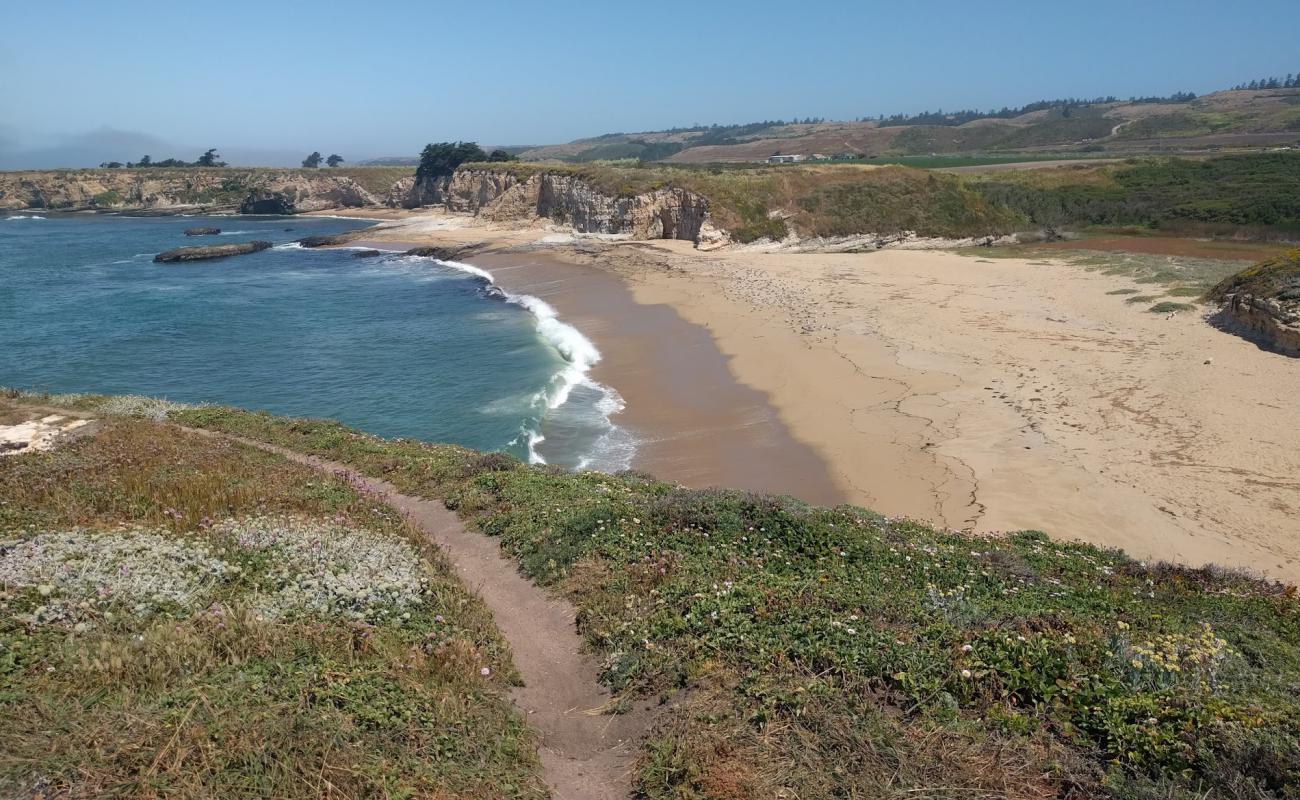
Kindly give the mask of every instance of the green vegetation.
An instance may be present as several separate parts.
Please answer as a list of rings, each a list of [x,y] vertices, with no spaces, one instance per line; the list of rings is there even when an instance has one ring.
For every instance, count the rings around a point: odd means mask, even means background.
[[[96,207],[107,208],[120,204],[123,200],[121,193],[115,189],[111,189],[97,194],[93,197],[93,202]]]
[[[1009,209],[1029,224],[1048,226],[1120,225],[1131,224],[1159,227],[1183,223],[1246,226],[1271,226],[1300,231],[1300,153],[1277,152],[1202,159],[1174,158],[1142,158],[1118,164],[986,174],[972,179],[972,187],[991,204]]]
[[[331,154],[326,160],[327,167],[336,168],[344,163],[344,159],[338,154]]]
[[[1183,311],[1191,311],[1196,309],[1196,306],[1192,304],[1169,301],[1162,301],[1150,307],[1148,311],[1154,313],[1171,313]]]
[[[318,151],[314,151],[302,161],[302,167],[308,169],[315,169],[319,167],[323,159],[322,155]]]
[[[169,158],[157,161],[153,160],[150,155],[144,155],[137,163],[112,161],[101,163],[100,167],[105,169],[132,168],[156,168],[160,169],[197,167],[204,168],[219,168],[228,166],[226,162],[219,160],[220,156],[214,147],[206,151],[193,162],[187,162],[181,159]]]
[[[1222,302],[1231,294],[1248,294],[1262,298],[1287,301],[1300,301],[1300,249],[1293,249],[1275,258],[1264,260],[1224,279],[1209,290],[1205,296],[1208,302]]]
[[[442,499],[516,558],[524,572],[576,604],[580,629],[605,664],[602,679],[625,699],[686,693],[642,749],[638,789],[645,798],[764,797],[995,797],[1234,798],[1293,797],[1300,790],[1300,612],[1293,590],[1224,571],[1137,563],[1118,553],[1025,532],[1004,538],[970,537],[848,507],[815,509],[792,500],[716,490],[692,491],[637,475],[570,474],[481,456],[460,448],[376,439],[331,422],[284,419],[230,409],[207,408],[172,412],[173,420],[266,441],[344,462],[419,496]]]
[[[0,458],[0,715],[0,794],[9,797],[544,797],[534,739],[509,702],[512,663],[486,609],[460,584],[436,550],[396,512],[346,482],[260,451],[143,418],[107,417],[96,432],[55,449]],[[108,403],[74,396],[34,400],[156,418],[175,410],[166,403],[121,397]],[[45,415],[25,398],[0,399],[0,424]]]
[[[508,162],[514,160],[514,156],[503,150],[494,150],[491,154],[487,154],[474,142],[443,142],[428,144],[422,151],[416,173],[416,181],[426,181],[449,176],[461,165],[468,162]]]

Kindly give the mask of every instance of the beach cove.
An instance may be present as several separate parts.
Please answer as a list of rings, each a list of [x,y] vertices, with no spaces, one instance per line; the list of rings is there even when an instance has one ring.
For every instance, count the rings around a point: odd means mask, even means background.
[[[477,264],[497,259],[502,283],[552,284],[549,301],[602,344],[620,324],[620,310],[578,288],[592,283],[548,276],[536,264],[560,262],[618,275],[638,305],[671,309],[675,316],[707,331],[730,375],[773,408],[784,435],[767,439],[793,453],[812,451],[842,498],[884,514],[986,533],[1026,529],[1126,550],[1134,557],[1241,567],[1285,581],[1300,577],[1300,461],[1296,421],[1300,374],[1276,367],[1282,357],[1211,328],[1194,312],[1152,315],[1107,294],[1133,286],[1131,279],[1031,258],[980,259],[978,253],[894,250],[862,254],[789,254],[738,248],[702,254],[687,242],[643,242],[559,233],[551,228],[493,225],[453,214],[426,212],[378,212],[391,223],[366,234],[376,243],[478,244]],[[733,485],[826,501],[791,480],[773,486],[725,464],[694,473],[668,455],[656,464],[651,446],[633,465],[691,485]],[[628,426],[641,404],[629,378],[617,375],[612,360],[604,374],[628,401]],[[654,442],[652,413],[642,422]],[[644,347],[661,350],[652,335]]]

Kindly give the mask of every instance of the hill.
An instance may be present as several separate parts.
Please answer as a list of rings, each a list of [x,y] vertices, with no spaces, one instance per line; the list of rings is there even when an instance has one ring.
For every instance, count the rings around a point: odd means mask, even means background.
[[[846,156],[865,158],[914,155],[1012,153],[1030,154],[1171,152],[1244,147],[1266,147],[1300,144],[1300,89],[1224,90],[1191,100],[1149,101],[1063,101],[1016,116],[966,119],[966,115],[945,119],[939,114],[897,121],[819,122],[789,123],[778,121],[738,125],[613,134],[523,150],[520,154],[525,160],[559,160],[575,162],[630,158],[683,164],[764,160],[772,154]],[[946,124],[933,124],[932,117],[938,117]]]
[[[978,539],[849,507],[831,509],[725,490],[688,490],[638,474],[569,473],[451,447],[377,439],[330,422],[81,396],[51,398],[10,393],[8,413],[52,403],[101,418],[99,431],[51,451],[0,459],[0,522],[9,540],[0,554],[6,590],[1,631],[7,685],[0,781],[79,797],[108,786],[190,796],[255,785],[277,794],[310,794],[323,775],[349,791],[440,791],[481,796],[535,796],[535,760],[520,719],[503,712],[504,684],[475,678],[481,657],[509,676],[508,656],[479,607],[443,567],[424,572],[432,588],[407,602],[411,617],[342,617],[314,610],[260,620],[248,616],[281,582],[293,525],[221,521],[275,513],[324,514],[336,532],[404,548],[402,521],[380,502],[265,453],[176,427],[203,428],[327,458],[454,509],[482,534],[495,537],[523,573],[576,606],[578,629],[603,662],[602,680],[625,707],[642,698],[673,698],[640,745],[634,781],[639,796],[658,798],[954,796],[1163,798],[1290,797],[1300,791],[1300,610],[1293,589],[1219,570],[1136,563],[1118,552],[1053,541],[1038,532]],[[109,596],[79,606],[70,579],[14,578],[38,539],[52,575],[78,549],[116,544],[122,525],[151,527],[160,553],[183,553],[199,568],[214,558],[237,559],[243,570],[214,580],[223,627],[210,606]],[[409,647],[430,635],[439,655],[405,667]],[[148,592],[165,596],[178,577],[154,567]],[[260,532],[279,531],[282,550],[259,551]]]

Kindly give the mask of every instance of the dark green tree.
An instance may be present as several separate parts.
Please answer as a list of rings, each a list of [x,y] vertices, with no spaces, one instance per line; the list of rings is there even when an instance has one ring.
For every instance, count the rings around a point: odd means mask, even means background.
[[[487,156],[486,160],[490,162],[507,162],[517,160],[515,156],[502,149],[495,149]]]
[[[220,157],[215,148],[209,149],[197,159],[196,166],[203,167],[215,167],[226,166],[225,162],[219,161]]]
[[[474,142],[443,142],[427,144],[422,152],[416,174],[417,183],[451,175],[462,163],[488,160],[487,154]]]
[[[302,165],[305,168],[309,168],[314,169],[319,167],[323,159],[322,155],[317,151],[313,151],[308,157],[303,160]]]
[[[344,162],[343,158],[337,154],[331,154],[326,160],[326,164],[332,168],[337,167]]]
[[[137,162],[136,166],[145,167],[150,166],[152,162],[151,156],[145,155]]]

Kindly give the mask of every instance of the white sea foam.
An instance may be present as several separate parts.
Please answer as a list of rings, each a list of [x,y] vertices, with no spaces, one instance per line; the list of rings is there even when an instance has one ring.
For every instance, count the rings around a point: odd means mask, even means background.
[[[23,220],[27,219],[34,220],[45,220],[46,217],[35,215],[21,215],[8,216],[6,219],[10,221]]]
[[[277,245],[272,248],[275,250],[283,250],[306,249],[298,242],[284,243],[286,244]]]
[[[436,260],[441,264],[479,277],[500,291],[505,301],[522,307],[533,315],[538,333],[567,363],[533,399],[543,412],[557,409],[566,403],[575,387],[583,385],[599,393],[601,397],[596,406],[603,417],[607,428],[598,441],[597,451],[589,454],[580,461],[579,469],[594,465],[614,471],[628,467],[635,445],[630,436],[612,422],[611,417],[624,409],[625,403],[615,390],[591,379],[588,373],[602,358],[595,344],[574,327],[560,320],[557,311],[548,303],[531,295],[511,293],[500,289],[491,273],[479,267],[463,262]],[[536,447],[545,439],[539,431],[530,429],[522,432],[525,437],[530,463],[546,463]]]

